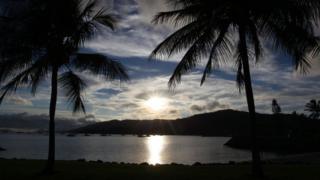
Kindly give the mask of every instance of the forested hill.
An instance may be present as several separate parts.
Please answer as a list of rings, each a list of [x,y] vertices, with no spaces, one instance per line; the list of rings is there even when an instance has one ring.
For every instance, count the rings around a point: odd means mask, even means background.
[[[249,135],[249,128],[250,123],[248,113],[239,111],[229,110],[224,110],[215,112],[196,115],[190,117],[174,120],[124,120],[120,121],[116,120],[101,122],[69,131],[72,133],[105,134],[151,134],[174,135],[192,135],[215,136]],[[307,132],[316,132],[320,125],[319,121],[312,120],[298,115],[284,114],[273,115],[267,114],[257,114],[258,130],[260,135],[275,135],[284,134],[302,129],[308,129]]]

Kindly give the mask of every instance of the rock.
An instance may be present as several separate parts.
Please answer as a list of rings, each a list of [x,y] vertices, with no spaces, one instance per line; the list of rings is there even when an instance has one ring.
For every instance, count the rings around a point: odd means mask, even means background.
[[[6,149],[5,149],[1,147],[0,146],[0,151],[6,151]]]

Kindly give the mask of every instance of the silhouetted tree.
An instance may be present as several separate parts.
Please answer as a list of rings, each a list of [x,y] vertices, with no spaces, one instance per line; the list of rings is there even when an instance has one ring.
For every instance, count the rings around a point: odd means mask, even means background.
[[[8,34],[9,39],[5,41],[8,46],[1,46],[0,77],[0,83],[7,82],[1,89],[0,104],[7,95],[15,92],[18,88],[26,85],[30,87],[32,94],[36,94],[39,83],[51,75],[51,92],[49,116],[50,116],[49,129],[49,151],[46,172],[52,172],[54,166],[55,154],[55,121],[54,123],[58,93],[58,84],[64,91],[72,107],[74,113],[79,112],[85,112],[85,106],[83,100],[83,92],[87,85],[78,73],[86,72],[96,75],[106,80],[127,80],[128,76],[125,69],[120,63],[115,61],[108,57],[99,54],[87,53],[80,53],[79,49],[87,39],[92,38],[100,28],[106,27],[114,29],[115,25],[115,20],[112,15],[106,13],[105,9],[97,6],[97,0],[91,0],[87,1],[73,0],[64,1],[60,0],[30,0],[28,6],[17,15],[11,18],[12,32]]]
[[[314,119],[319,119],[320,115],[320,101],[317,102],[316,100],[310,100],[310,102],[305,105],[305,111],[307,111],[311,113],[309,116],[309,118],[313,119],[316,120]]]
[[[283,116],[279,115],[281,112],[281,108],[277,102],[276,99],[273,99],[272,102],[272,111],[274,115],[273,116],[274,121],[275,119],[276,129],[276,133],[277,133],[276,135],[280,136],[286,133],[284,131],[285,128]]]
[[[181,80],[182,75],[198,65],[202,59],[207,58],[208,60],[201,82],[201,86],[205,81],[207,76],[223,62],[231,58],[234,52],[236,53],[237,75],[237,83],[240,88],[244,86],[246,94],[249,113],[251,121],[253,172],[254,176],[263,176],[262,166],[261,168],[259,149],[256,143],[256,119],[255,106],[250,73],[249,60],[254,60],[258,61],[262,55],[263,45],[260,39],[264,37],[274,50],[282,52],[293,58],[297,69],[300,67],[303,72],[309,65],[308,60],[305,54],[315,47],[317,43],[314,37],[313,28],[313,21],[318,20],[319,16],[320,2],[315,0],[285,0],[281,1],[271,0],[265,0],[261,1],[249,0],[242,1],[234,0],[168,0],[168,4],[172,5],[173,11],[161,12],[154,18],[154,23],[160,23],[169,22],[179,27],[179,29],[168,37],[154,49],[150,58],[161,58],[165,55],[169,56],[187,49],[187,51],[176,68],[169,82],[169,87],[175,87]],[[236,43],[231,40],[231,36],[236,39]],[[233,49],[234,45],[236,50]]]
[[[272,111],[274,114],[278,114],[281,113],[281,108],[277,102],[276,99],[273,99],[272,102]]]

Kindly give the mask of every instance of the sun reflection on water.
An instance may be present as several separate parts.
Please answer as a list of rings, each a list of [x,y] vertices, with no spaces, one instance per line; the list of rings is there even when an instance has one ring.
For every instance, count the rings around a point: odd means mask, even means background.
[[[164,148],[165,142],[165,137],[163,136],[149,136],[151,137],[147,137],[147,145],[149,153],[148,159],[148,163],[153,165],[157,164],[161,164],[163,160],[162,158],[163,158],[162,152]]]

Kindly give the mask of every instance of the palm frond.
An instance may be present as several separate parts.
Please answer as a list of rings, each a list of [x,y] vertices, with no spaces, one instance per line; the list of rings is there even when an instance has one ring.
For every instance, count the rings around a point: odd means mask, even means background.
[[[37,92],[37,90],[40,84],[40,82],[46,78],[49,72],[50,65],[50,61],[48,61],[48,57],[45,55],[41,57],[36,61],[37,62],[33,64],[33,68],[31,74],[30,73],[31,79],[31,83],[30,81],[31,88],[31,92],[34,96]]]
[[[93,21],[95,21],[113,30],[115,30],[115,29],[117,25],[117,21],[115,17],[111,14],[109,14],[103,9],[99,9],[101,10],[97,12],[97,14],[93,17]]]
[[[6,95],[10,95],[12,93],[16,92],[16,91],[19,87],[27,85],[31,86],[31,90],[32,94],[35,94],[38,87],[40,83],[46,76],[48,72],[49,66],[46,57],[43,57],[31,65],[25,70],[24,70],[16,75],[5,85],[0,89],[0,91],[2,94],[0,100],[0,105]],[[11,71],[9,71],[10,78],[12,76]]]
[[[72,104],[74,113],[82,111],[82,112],[86,113],[86,112],[83,100],[82,94],[86,87],[87,86],[83,80],[78,76],[71,71],[70,71],[62,74],[58,81],[61,85],[63,89],[64,89],[69,102],[70,103]]]
[[[196,41],[203,32],[205,28],[205,24],[198,21],[195,21],[181,28],[172,34],[168,37],[154,49],[152,53],[150,54],[149,59],[158,58],[163,58],[169,56],[170,56],[174,53],[178,53],[187,48]]]
[[[15,52],[17,53],[12,52],[13,53],[9,55],[10,52],[9,51],[5,51],[7,52],[2,53],[0,63],[0,83],[5,81],[12,76],[18,72],[31,66],[32,66],[33,62],[31,55],[31,53],[25,54],[18,51]],[[8,48],[4,48],[7,50],[8,50]]]
[[[255,24],[251,21],[249,21],[249,29],[250,33],[248,33],[250,41],[251,41],[251,45],[252,43],[254,47],[255,59],[257,63],[262,55],[262,52],[263,50],[259,36],[259,33],[257,28]]]
[[[310,26],[310,23],[305,24],[301,23],[293,22],[287,20],[283,20],[280,18],[274,20],[270,19],[265,23],[266,25],[262,27],[261,32],[265,37],[268,37],[268,41],[272,43],[274,50],[279,51],[279,50],[287,55],[292,58],[294,64],[296,69],[303,73],[307,73],[307,72],[310,67],[309,58],[306,56],[310,53],[314,55],[318,46],[318,38],[314,37],[313,27]]]
[[[88,71],[93,74],[101,77],[107,80],[114,80],[118,78],[119,79],[123,81],[129,80],[129,77],[126,71],[128,71],[126,69],[121,63],[117,62],[106,56],[98,54],[92,54],[78,53],[75,58],[71,63],[77,70],[82,71]]]
[[[306,104],[306,106],[304,107],[306,107],[305,111],[314,111],[316,109],[317,105],[317,104],[316,100],[312,99],[314,100],[310,100],[310,102]]]
[[[81,11],[79,18],[86,18],[92,16],[92,15],[94,11],[94,7],[95,9],[97,5],[97,1],[95,0],[88,0],[85,5],[84,5],[81,3],[79,3],[78,9],[80,9]],[[81,8],[81,6],[84,6],[84,8],[81,10]]]
[[[195,6],[190,6],[192,7],[187,7],[183,9],[176,10],[165,12],[161,12],[156,15],[152,21],[154,24],[158,24],[166,22],[173,24],[176,26],[181,25],[185,25],[190,23],[194,21],[198,18],[199,14],[198,8]]]
[[[0,104],[1,104],[6,96],[11,95],[11,94],[16,92],[18,88],[19,87],[24,85],[28,85],[28,81],[29,82],[31,78],[30,77],[31,68],[22,72],[15,77],[6,84],[0,89],[1,96],[0,97]]]
[[[169,55],[182,52],[182,50],[188,49],[185,55],[178,65],[169,81],[169,85],[175,86],[181,79],[181,75],[197,65],[204,55],[211,54],[204,72],[201,83],[202,84],[215,65],[214,59],[218,61],[215,52],[221,53],[224,48],[215,50],[213,42],[209,43],[211,39],[202,39],[202,44],[197,42],[203,35],[204,30],[209,27],[216,33],[220,31],[222,24],[227,24],[237,30],[241,25],[245,26],[245,31],[247,43],[246,53],[250,60],[255,59],[257,63],[263,53],[263,45],[260,39],[265,38],[267,43],[272,44],[274,50],[283,52],[292,58],[296,68],[305,73],[310,66],[308,54],[313,51],[313,55],[320,54],[319,41],[315,38],[313,30],[315,24],[320,23],[320,1],[314,0],[285,0],[281,1],[273,0],[243,2],[228,0],[167,0],[168,4],[174,9],[167,12],[161,12],[155,16],[153,23],[170,23],[184,26],[171,35],[158,45],[150,56],[150,58],[156,58],[160,55]],[[242,88],[244,79],[242,58],[239,55],[239,47],[238,49],[236,63],[238,69],[237,76],[238,87]],[[195,24],[203,29],[198,30]],[[204,50],[199,50],[200,46]],[[204,45],[208,42],[208,46]],[[214,47],[211,49],[207,47]]]
[[[78,47],[79,45],[83,45],[86,40],[90,39],[95,35],[97,30],[99,30],[99,24],[114,30],[116,26],[116,20],[113,16],[112,14],[108,14],[103,7],[101,9],[97,11],[97,4],[96,0],[90,0],[80,14],[78,18],[77,17],[74,23],[76,24],[76,29],[72,31],[70,37],[68,37],[66,42],[72,46],[70,47]]]
[[[188,50],[184,56],[175,69],[174,72],[170,78],[168,83],[170,88],[174,88],[178,82],[179,83],[180,83],[182,75],[198,65],[198,64],[202,59],[207,57],[210,51],[213,44],[213,40],[215,39],[215,33],[214,31],[213,33],[211,28],[207,28],[205,32],[200,36]]]
[[[314,119],[318,119],[320,116],[320,101],[317,102],[314,98],[313,100],[309,100],[311,101],[305,105],[305,111],[311,112],[310,113],[309,118]]]
[[[318,36],[315,37],[315,41],[316,41],[318,45],[313,49],[310,55],[312,56],[310,57],[319,57],[320,53],[320,37]]]
[[[72,34],[68,39],[66,43],[66,44],[70,44],[73,47],[77,47],[80,45],[84,45],[84,42],[89,39],[90,39],[94,36],[96,28],[97,28],[95,23],[91,21],[86,21],[88,22],[83,22],[79,24],[79,28],[75,31]]]
[[[228,31],[229,26],[227,24],[220,32],[211,49],[210,55],[206,66],[201,80],[201,85],[203,85],[207,77],[212,71],[213,67],[216,68],[218,68],[221,60],[219,59],[223,59],[224,56],[227,56],[232,53],[232,51],[230,47],[232,46],[232,44],[229,39],[227,35],[226,35]],[[218,56],[222,56],[222,58],[221,58]]]

